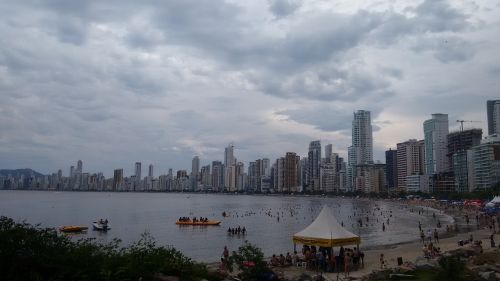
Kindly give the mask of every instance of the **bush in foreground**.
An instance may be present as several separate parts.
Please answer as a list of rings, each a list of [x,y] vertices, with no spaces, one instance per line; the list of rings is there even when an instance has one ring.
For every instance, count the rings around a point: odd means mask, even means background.
[[[274,275],[265,262],[263,253],[259,248],[255,246],[250,244],[246,244],[246,245],[239,247],[238,251],[234,251],[228,259],[227,264],[229,271],[233,271],[234,264],[236,264],[241,272],[237,275],[244,281],[257,280],[274,280]]]
[[[75,242],[63,235],[58,235],[56,230],[32,225],[25,223],[17,223],[6,217],[0,217],[0,275],[2,280],[63,280],[84,281],[89,280],[102,281],[123,280],[154,280],[158,274],[176,276],[183,280],[221,280],[216,276],[209,274],[205,266],[194,262],[172,247],[156,246],[154,240],[146,234],[137,242],[128,247],[121,248],[119,239],[107,244],[99,244],[93,239],[83,239]]]

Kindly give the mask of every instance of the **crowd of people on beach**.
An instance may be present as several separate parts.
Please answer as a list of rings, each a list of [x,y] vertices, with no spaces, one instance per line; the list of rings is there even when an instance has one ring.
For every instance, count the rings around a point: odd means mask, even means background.
[[[351,270],[355,270],[364,266],[364,252],[360,251],[357,247],[349,248],[340,247],[340,248],[336,254],[332,248],[326,248],[304,245],[300,254],[294,251],[292,256],[288,251],[286,255],[280,254],[279,255],[273,254],[269,262],[272,267],[280,267],[294,265],[308,269],[326,272],[344,272],[345,276],[349,276]]]
[[[442,247],[449,249],[449,243],[441,245],[441,235],[445,238],[452,236],[456,233],[478,229],[490,229],[491,235],[489,236],[491,247],[496,247],[495,234],[500,232],[500,217],[482,212],[480,208],[473,206],[456,205],[446,202],[435,200],[402,200],[400,201],[392,201],[398,208],[415,216],[418,214],[419,218],[416,239],[420,238],[422,256],[429,259],[440,258],[443,254]],[[350,272],[364,267],[364,260],[365,254],[356,247],[324,248],[305,245],[299,253],[296,251],[272,255],[268,261],[270,266],[277,267],[297,266],[304,269],[326,272],[342,272],[348,278]],[[379,204],[368,208],[361,206],[355,206],[346,221],[342,220],[341,225],[348,225],[362,235],[363,231],[372,231],[377,228],[383,232],[392,231],[393,227],[397,227],[402,214],[395,212],[393,217],[393,211]],[[260,214],[272,218],[276,221],[285,220],[314,220],[315,214],[320,210],[321,206],[309,206],[309,210],[297,211],[305,207],[294,208],[262,209],[256,212],[239,213],[235,212],[224,214],[235,218]],[[375,261],[379,256],[379,265],[381,269],[388,267],[388,262],[397,257],[386,257],[387,252],[382,250],[376,254]],[[474,241],[471,234],[470,239],[459,241],[458,246],[469,245],[481,248],[481,240]],[[244,234],[244,227],[230,228],[226,231],[229,235]],[[444,214],[454,217],[452,223]],[[221,262],[228,258],[223,255]],[[415,251],[421,251],[417,245]]]

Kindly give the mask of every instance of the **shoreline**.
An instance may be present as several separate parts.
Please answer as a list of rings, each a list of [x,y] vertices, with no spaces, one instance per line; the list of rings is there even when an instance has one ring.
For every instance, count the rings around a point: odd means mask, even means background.
[[[399,268],[398,259],[401,258],[403,263],[409,262],[414,263],[419,259],[423,259],[424,255],[422,247],[423,243],[418,239],[389,245],[383,245],[362,249],[365,254],[364,265],[356,270],[350,272],[349,278],[356,280],[363,279],[374,272],[391,268]],[[453,232],[440,234],[439,242],[434,245],[440,248],[440,250],[443,255],[458,249],[464,249],[471,248],[472,244],[461,246],[457,242],[469,239],[472,234],[474,241],[481,241],[484,252],[488,252],[498,248],[491,248],[489,238],[492,232],[485,223],[478,219],[478,224],[472,224],[466,228],[461,226],[459,223],[464,215],[469,215],[480,212],[478,209],[454,209],[451,211],[447,208],[443,206],[430,206],[426,204],[417,204],[421,202],[411,202],[405,202],[410,206],[434,209],[451,217],[456,228]],[[343,272],[337,273],[330,273],[301,269],[294,266],[289,268],[273,268],[276,272],[287,280],[294,280],[304,273],[312,275],[320,274],[328,280],[338,280],[339,276],[342,280],[346,280]],[[379,257],[383,253],[387,263],[384,269],[381,268]],[[498,240],[499,232],[492,234]]]

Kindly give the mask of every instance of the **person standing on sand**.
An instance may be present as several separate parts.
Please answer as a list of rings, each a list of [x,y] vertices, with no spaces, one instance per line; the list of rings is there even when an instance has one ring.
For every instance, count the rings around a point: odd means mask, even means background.
[[[226,262],[224,258],[221,258],[221,260],[219,266],[219,272],[224,273],[226,272]]]
[[[425,244],[425,235],[423,231],[424,230],[420,230],[420,237],[423,244]]]
[[[227,260],[228,256],[229,256],[229,252],[228,251],[227,246],[224,246],[223,255],[224,260],[228,261]]]
[[[382,269],[386,267],[384,259],[384,254],[381,253],[380,256],[379,261],[380,259],[380,268]]]
[[[434,243],[439,243],[439,235],[437,229],[435,229],[433,234],[434,238]]]
[[[344,263],[345,277],[349,277],[351,264],[351,257],[349,253],[347,252],[346,251],[344,258]]]

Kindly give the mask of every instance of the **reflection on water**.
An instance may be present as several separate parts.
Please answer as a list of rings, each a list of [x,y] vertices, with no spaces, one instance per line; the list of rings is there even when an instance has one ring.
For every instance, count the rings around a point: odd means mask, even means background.
[[[451,222],[451,218],[437,213],[434,220],[431,210],[419,214],[414,208],[382,201],[358,200],[337,198],[262,196],[161,193],[46,192],[29,191],[0,191],[0,214],[31,223],[38,223],[46,227],[57,227],[61,225],[89,225],[98,218],[107,218],[113,227],[107,234],[90,230],[76,237],[94,237],[100,241],[110,241],[114,238],[119,238],[125,243],[130,243],[138,240],[144,232],[151,234],[160,245],[172,245],[193,259],[201,261],[216,261],[220,258],[223,248],[226,244],[230,250],[235,250],[247,241],[261,247],[266,256],[293,251],[292,235],[301,230],[311,223],[320,211],[323,204],[331,206],[339,222],[343,222],[345,227],[353,233],[361,235],[362,241],[361,247],[367,247],[399,243],[419,239],[418,222],[420,221],[424,229],[435,228],[438,219],[444,227]],[[179,226],[174,223],[180,216],[205,217],[222,221],[221,226]],[[227,229],[240,226],[246,228],[246,235],[228,235]],[[382,222],[385,226],[385,233],[382,228]],[[222,212],[226,212],[227,216],[223,217]],[[361,218],[362,226],[358,226]]]

